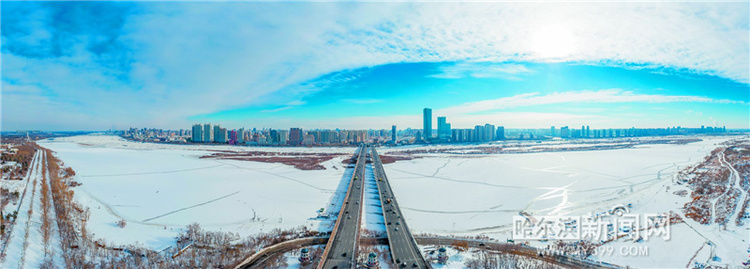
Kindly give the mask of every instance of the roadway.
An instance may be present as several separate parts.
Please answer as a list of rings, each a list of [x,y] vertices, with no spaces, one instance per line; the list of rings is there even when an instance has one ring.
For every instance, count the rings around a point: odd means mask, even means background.
[[[360,229],[361,215],[364,189],[365,169],[367,158],[367,146],[363,145],[358,148],[356,160],[355,169],[352,175],[342,207],[340,211],[331,235],[332,240],[329,240],[322,255],[322,259],[318,265],[317,269],[342,269],[355,268]]]
[[[456,243],[462,243],[475,250],[485,251],[488,253],[502,253],[514,255],[530,259],[544,261],[565,268],[625,268],[620,266],[604,262],[584,259],[574,255],[569,255],[553,254],[540,256],[537,248],[526,245],[474,239],[432,236],[418,236],[414,238],[421,245],[446,246]],[[252,268],[268,268],[268,262],[277,259],[282,255],[293,250],[297,250],[301,247],[307,247],[324,244],[329,241],[327,237],[311,237],[291,240],[267,247],[234,267],[235,269]],[[360,243],[374,244],[383,245],[388,243],[388,238],[384,237],[379,237],[375,238],[361,238]]]
[[[372,165],[375,177],[381,202],[388,240],[392,258],[399,268],[422,268],[424,269],[431,268],[424,258],[421,254],[416,242],[408,227],[400,209],[383,168],[382,163],[374,147],[371,150]]]

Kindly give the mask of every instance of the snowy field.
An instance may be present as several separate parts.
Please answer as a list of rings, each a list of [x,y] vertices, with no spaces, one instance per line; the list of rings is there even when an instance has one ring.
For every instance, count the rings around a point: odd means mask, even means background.
[[[468,156],[437,154],[422,154],[427,157],[387,164],[385,168],[405,217],[413,232],[464,235],[483,234],[503,241],[511,238],[510,231],[513,217],[524,211],[536,216],[549,215],[585,216],[610,210],[615,206],[632,203],[631,213],[640,215],[674,211],[681,214],[681,208],[690,198],[672,194],[681,187],[673,183],[676,172],[699,161],[729,138],[702,137],[704,141],[682,145],[670,144],[639,145],[634,148],[612,150]],[[716,244],[713,253],[721,259],[720,263],[738,266],[747,259],[748,231],[743,228],[720,230],[717,225],[702,225],[688,219],[686,224],[674,224],[670,241],[654,237],[644,244],[649,245],[650,254],[637,257],[630,255],[599,255],[593,259],[639,267],[685,267],[695,253],[708,239]],[[618,240],[611,245],[617,252],[623,246],[631,246],[632,242]],[[695,258],[706,263],[709,254]]]
[[[210,152],[203,151],[206,147],[189,149],[185,146],[175,146],[129,142],[118,137],[106,136],[79,136],[42,141],[38,144],[54,151],[61,160],[77,172],[75,180],[83,184],[75,188],[76,198],[81,204],[92,209],[88,227],[96,236],[115,243],[139,243],[156,250],[173,243],[175,235],[188,224],[198,222],[205,229],[237,232],[242,235],[253,234],[278,228],[290,228],[304,225],[312,229],[330,230],[330,221],[322,222],[316,219],[318,209],[326,207],[337,189],[346,169],[340,156],[324,163],[326,170],[303,171],[283,164],[198,158]],[[123,218],[128,222],[125,228],[118,227],[115,222]],[[350,153],[355,151],[351,149],[334,149]],[[281,148],[264,148],[275,150],[289,150]]]
[[[89,135],[41,141],[40,145],[54,150],[57,156],[77,172],[76,181],[84,184],[75,188],[77,200],[92,210],[88,228],[97,236],[116,243],[138,243],[157,249],[172,243],[180,229],[195,221],[207,229],[237,232],[242,235],[303,225],[320,230],[331,230],[331,221],[318,221],[316,210],[322,208],[333,209],[341,198],[342,179],[350,176],[340,156],[324,163],[326,170],[303,171],[284,164],[197,158],[215,150],[297,152],[315,152],[352,154],[356,148],[280,148],[151,144],[126,141],[118,137]],[[522,210],[534,215],[581,215],[609,210],[615,205],[633,203],[632,213],[639,214],[679,211],[688,198],[671,194],[679,187],[672,182],[676,171],[698,162],[728,137],[702,137],[703,141],[683,145],[671,144],[648,144],[625,149],[588,151],[484,155],[420,154],[421,158],[384,165],[406,220],[413,232],[468,235],[483,234],[502,240],[509,238],[512,218]],[[638,259],[618,256],[598,256],[594,259],[639,267],[684,267],[708,238],[715,243],[714,248],[706,247],[726,263],[738,265],[746,255],[748,231],[722,231],[712,226],[702,226],[689,221],[674,227],[670,242],[649,241],[651,257]],[[378,207],[367,207],[363,226],[378,231]],[[121,218],[129,222],[124,229],[114,225]],[[382,149],[383,154],[416,147]],[[709,253],[699,253],[698,259],[706,260]],[[612,242],[613,246],[631,242]],[[373,200],[366,197],[367,205]]]

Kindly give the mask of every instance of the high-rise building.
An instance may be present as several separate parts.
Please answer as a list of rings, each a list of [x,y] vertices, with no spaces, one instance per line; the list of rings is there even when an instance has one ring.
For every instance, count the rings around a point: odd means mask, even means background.
[[[556,135],[555,130],[555,126],[551,126],[550,132],[550,136],[554,137]]]
[[[203,138],[203,142],[208,143],[214,142],[214,139],[213,132],[211,124],[208,123],[203,125],[203,133],[204,137]]]
[[[213,137],[214,137],[213,141],[216,142],[221,142],[221,137],[220,133],[221,127],[220,125],[214,125],[213,128]]]
[[[244,142],[244,138],[245,132],[244,128],[240,128],[237,132],[236,142],[239,144]]]
[[[274,130],[275,132],[275,136],[272,137],[272,142],[278,144],[282,145],[286,145],[288,143],[289,131],[285,130]]]
[[[192,140],[194,143],[198,143],[203,142],[203,135],[202,130],[203,128],[201,124],[194,124],[192,128]]]
[[[233,130],[229,131],[229,137],[228,137],[230,142],[232,143],[236,143],[238,140],[238,132],[236,130]]]
[[[495,126],[491,124],[486,123],[484,127],[484,133],[482,136],[482,142],[494,141],[495,130]]]
[[[308,134],[304,136],[303,140],[303,144],[306,145],[311,145],[315,144],[315,139],[314,135],[310,134]]]
[[[300,145],[302,142],[304,137],[303,136],[302,129],[300,128],[291,128],[289,132],[289,139],[288,143],[291,145]]]
[[[225,128],[221,128],[221,126],[219,125],[215,125],[214,128],[214,142],[221,143],[226,143],[228,142],[227,135],[227,129]]]
[[[438,117],[438,138],[441,140],[449,140],[451,137],[451,129],[450,124],[446,122],[446,117]]]
[[[483,141],[484,130],[484,126],[480,125],[476,125],[474,129],[474,130],[471,141],[474,142],[479,142]]]
[[[429,108],[424,108],[423,111],[423,139],[424,141],[428,141],[431,139],[432,135],[432,110]]]
[[[560,128],[560,137],[565,138],[570,138],[570,131],[568,126],[565,126]]]
[[[504,126],[498,126],[496,130],[495,140],[505,140],[505,137]]]
[[[397,132],[396,125],[392,125],[391,132],[391,137],[393,142],[395,143],[397,140]]]

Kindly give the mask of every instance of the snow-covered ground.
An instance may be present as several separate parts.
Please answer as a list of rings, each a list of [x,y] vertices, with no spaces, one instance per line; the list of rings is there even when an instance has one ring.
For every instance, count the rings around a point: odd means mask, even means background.
[[[130,142],[117,137],[92,135],[41,141],[40,145],[51,149],[77,173],[76,180],[84,185],[74,188],[78,201],[92,210],[89,228],[97,236],[116,243],[139,242],[155,249],[170,244],[178,231],[189,223],[199,222],[203,228],[251,234],[272,229],[305,225],[314,229],[329,230],[332,222],[315,219],[317,209],[325,208],[332,212],[341,201],[342,178],[348,178],[346,166],[340,156],[324,163],[326,170],[303,171],[284,164],[197,158],[214,150],[294,152],[318,152],[352,154],[356,148],[280,148],[154,144]],[[678,211],[689,198],[671,194],[680,187],[673,183],[674,174],[681,169],[698,162],[728,137],[701,137],[704,141],[686,144],[647,144],[624,149],[610,150],[486,155],[418,154],[421,158],[384,165],[409,227],[416,233],[460,234],[465,235],[483,234],[502,240],[508,239],[512,217],[523,211],[536,215],[581,215],[609,210],[615,205],[633,203],[632,213],[641,214]],[[721,231],[715,226],[704,226],[689,221],[685,224],[674,224],[671,241],[660,242],[655,238],[649,241],[651,259],[637,259],[630,257],[598,256],[594,258],[618,264],[650,267],[685,266],[707,238],[715,244],[714,252],[725,263],[737,265],[746,257],[748,230]],[[368,205],[363,223],[369,229],[377,228],[377,219]],[[381,150],[385,153],[419,147],[399,147]],[[129,222],[124,229],[114,225],[121,218]],[[709,254],[695,258],[706,260]]]
[[[339,186],[346,167],[340,157],[324,162],[325,170],[302,171],[283,164],[198,158],[208,152],[183,146],[176,146],[130,142],[117,137],[92,135],[40,141],[41,146],[51,149],[68,166],[72,167],[76,172],[75,180],[83,184],[74,189],[76,198],[81,204],[90,208],[91,212],[88,228],[95,236],[117,244],[139,243],[156,250],[173,243],[175,235],[188,224],[198,222],[205,229],[237,232],[243,235],[253,234],[278,228],[290,228],[304,225],[312,229],[328,230],[331,222],[316,219],[318,209],[326,207]],[[123,228],[117,227],[116,222],[124,218],[128,224]],[[269,150],[289,150],[281,148],[261,148]]]
[[[681,187],[673,183],[673,176],[680,170],[699,161],[728,137],[703,137],[704,141],[682,145],[668,144],[639,145],[634,148],[611,150],[488,155],[483,157],[437,154],[422,154],[427,157],[387,164],[385,168],[408,223],[414,232],[469,235],[483,234],[503,241],[511,238],[510,231],[513,217],[524,211],[536,216],[551,215],[587,216],[612,209],[615,205],[632,203],[631,213],[640,215],[674,211],[681,214],[681,208],[690,198],[672,194]],[[748,231],[744,228],[722,230],[716,225],[702,225],[688,219],[686,224],[674,225],[669,242],[653,237],[647,243],[651,252],[645,258],[619,255],[602,255],[594,258],[604,261],[639,267],[684,267],[707,239],[715,243],[715,254],[724,263],[736,266],[747,260]],[[618,252],[624,242],[611,243]],[[706,262],[708,254],[700,261]]]

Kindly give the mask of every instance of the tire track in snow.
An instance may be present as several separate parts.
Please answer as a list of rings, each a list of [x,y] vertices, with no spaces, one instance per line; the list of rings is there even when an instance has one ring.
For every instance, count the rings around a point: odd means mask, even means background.
[[[235,167],[235,168],[249,170],[261,173],[263,173],[275,176],[281,178],[289,180],[303,185],[316,189],[320,191],[329,192],[333,193],[335,190],[324,189],[304,182],[300,180],[289,177],[283,176],[279,174],[269,172],[240,166],[233,164],[222,162],[217,160],[216,162]]]
[[[224,165],[214,165],[216,166],[211,166],[195,168],[185,169],[176,170],[164,171],[144,172],[136,173],[116,174],[92,175],[80,175],[80,177],[86,177],[90,178],[95,177],[110,177],[129,176],[140,175],[159,174],[174,173],[192,171],[198,170],[209,169],[219,167]]]
[[[172,211],[150,218],[143,220],[144,223],[154,219],[160,218],[169,215],[176,213],[193,208],[205,205],[234,195],[240,192],[241,191],[236,191],[236,192],[216,198],[202,203],[196,204],[192,206],[182,208]]]
[[[26,261],[26,257],[29,244],[29,235],[31,231],[30,229],[33,224],[32,220],[34,211],[34,203],[37,191],[37,188],[36,188],[38,176],[41,172],[40,165],[43,165],[44,158],[43,157],[43,151],[39,155],[40,157],[37,161],[36,165],[33,171],[34,177],[32,185],[32,192],[29,201],[29,206],[27,218],[25,222],[25,226],[23,242],[21,248],[21,254],[20,258],[18,262],[18,268],[24,268]],[[28,180],[31,181],[31,176]]]

